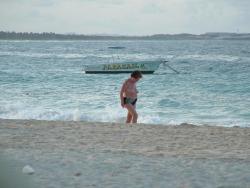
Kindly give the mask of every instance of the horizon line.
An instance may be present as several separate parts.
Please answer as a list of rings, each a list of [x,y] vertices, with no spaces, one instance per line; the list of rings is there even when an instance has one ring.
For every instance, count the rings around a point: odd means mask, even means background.
[[[250,34],[250,31],[249,33],[243,32],[218,32],[214,31],[206,32],[198,34],[184,32],[182,33],[163,33],[147,34],[141,35],[123,34],[117,34],[99,33],[87,34],[71,32],[64,33],[60,33],[49,31],[36,32],[30,31],[0,31],[0,32],[11,33],[25,33],[32,34],[30,33],[37,34],[41,34],[45,33],[50,34],[67,35],[73,35],[96,36],[105,36],[110,37],[108,36],[117,37],[147,37],[159,35],[193,35],[197,36],[209,34],[245,34]]]

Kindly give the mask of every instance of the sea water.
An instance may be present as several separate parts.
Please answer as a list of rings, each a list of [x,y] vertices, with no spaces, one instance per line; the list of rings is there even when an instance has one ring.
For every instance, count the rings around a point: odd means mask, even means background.
[[[250,41],[218,40],[186,40],[142,41],[136,40],[122,41],[15,41],[1,40],[0,45],[0,118],[15,119],[60,120],[114,122],[125,122],[126,110],[120,106],[119,92],[122,84],[130,75],[126,74],[84,74],[83,69],[85,65],[129,61],[152,60],[160,58],[168,60],[168,65],[177,70],[179,74],[173,71],[167,66],[161,65],[153,75],[146,75],[137,83],[138,95],[137,109],[140,123],[163,124],[173,124],[190,123],[200,125],[237,126],[250,127]],[[122,49],[111,49],[110,46],[126,47]]]

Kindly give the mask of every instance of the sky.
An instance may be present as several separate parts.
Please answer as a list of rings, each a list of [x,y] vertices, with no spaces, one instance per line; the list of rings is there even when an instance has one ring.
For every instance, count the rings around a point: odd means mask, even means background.
[[[176,34],[183,33],[200,34],[208,32],[227,32],[250,33],[250,0],[0,0],[0,31],[31,32],[52,32],[65,34],[69,33],[82,34],[129,35],[134,35],[141,36],[157,34]]]

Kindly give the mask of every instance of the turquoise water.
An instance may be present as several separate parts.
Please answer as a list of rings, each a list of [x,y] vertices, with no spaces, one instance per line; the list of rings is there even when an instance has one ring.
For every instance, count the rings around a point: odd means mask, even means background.
[[[152,75],[144,75],[143,79],[138,83],[139,97],[137,105],[140,123],[167,124],[173,124],[188,123],[227,126],[242,126],[250,127],[250,41],[177,41],[173,40],[169,41],[0,41],[0,118],[15,119],[71,120],[82,121],[123,122],[127,112],[120,107],[119,94],[120,86],[129,75],[125,74],[111,75],[93,75],[83,74],[83,65],[132,60],[147,60],[159,58],[164,58],[169,61],[169,65],[181,73],[177,74],[167,67],[162,66]],[[110,49],[109,46],[122,46],[126,48],[120,50]]]

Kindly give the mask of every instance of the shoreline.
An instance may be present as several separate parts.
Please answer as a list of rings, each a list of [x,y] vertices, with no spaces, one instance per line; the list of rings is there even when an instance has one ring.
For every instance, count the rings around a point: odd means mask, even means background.
[[[48,150],[55,148],[58,149],[75,150],[73,151],[91,149],[110,152],[126,152],[148,156],[160,156],[164,157],[173,156],[181,156],[195,158],[225,158],[250,160],[250,128],[240,127],[198,126],[190,124],[172,125],[167,125],[135,124],[131,125],[119,123],[82,122],[72,121],[55,121],[33,120],[12,120],[0,119],[0,148],[3,149],[13,148],[18,149],[34,149],[38,147]]]

